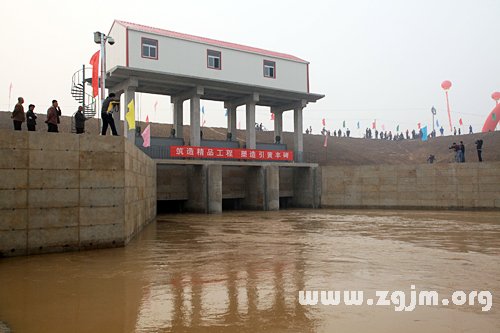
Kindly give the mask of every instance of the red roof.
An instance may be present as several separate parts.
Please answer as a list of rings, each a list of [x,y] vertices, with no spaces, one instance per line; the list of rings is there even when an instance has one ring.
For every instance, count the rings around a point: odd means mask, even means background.
[[[292,55],[262,49],[239,44],[221,41],[208,38],[191,35],[147,26],[118,20],[114,21],[121,25],[134,30],[180,39],[213,45],[215,46],[259,54],[267,56],[285,59],[298,62],[307,63],[309,62]]]

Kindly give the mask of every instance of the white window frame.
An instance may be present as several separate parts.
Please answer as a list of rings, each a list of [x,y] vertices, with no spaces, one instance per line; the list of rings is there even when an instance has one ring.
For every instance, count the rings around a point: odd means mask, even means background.
[[[153,39],[144,37],[142,37],[141,42],[141,54],[142,58],[158,60],[158,40]],[[152,50],[154,50],[155,54],[155,56],[151,56]],[[147,53],[147,55],[145,51],[145,47],[146,47]]]
[[[222,68],[222,62],[221,60],[222,56],[220,51],[213,50],[209,49],[207,49],[207,68],[219,70],[223,69]],[[217,60],[218,62],[218,66],[216,66],[217,64]]]
[[[264,60],[263,65],[264,77],[269,78],[271,78],[275,79],[276,77],[276,61]]]

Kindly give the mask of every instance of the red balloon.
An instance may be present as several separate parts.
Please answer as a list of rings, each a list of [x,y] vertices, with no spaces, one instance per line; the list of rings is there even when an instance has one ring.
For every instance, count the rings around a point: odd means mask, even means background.
[[[496,101],[500,100],[500,92],[496,92],[492,93],[491,97]]]
[[[442,82],[441,87],[445,90],[447,90],[451,88],[452,84],[450,81],[446,80]]]
[[[487,120],[485,122],[482,129],[482,132],[490,132],[495,131],[495,129],[500,119],[496,117],[500,114],[500,104],[498,104],[491,112],[488,116]],[[495,116],[492,115],[495,114]]]

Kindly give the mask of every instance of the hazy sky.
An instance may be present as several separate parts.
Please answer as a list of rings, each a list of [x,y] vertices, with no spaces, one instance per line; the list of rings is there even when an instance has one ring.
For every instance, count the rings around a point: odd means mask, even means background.
[[[37,1],[19,0],[0,2],[1,55],[0,68],[0,110],[7,110],[9,105],[9,86],[12,81],[11,110],[18,95],[37,106],[37,113],[45,113],[52,99],[58,99],[65,114],[72,114],[78,106],[70,94],[72,74],[86,64],[99,46],[93,42],[93,31],[108,32],[114,19],[121,20],[288,53],[310,61],[311,92],[326,94],[325,98],[308,106],[304,112],[304,127],[312,126],[316,133],[321,127],[321,119],[326,118],[328,128],[340,128],[344,120],[355,133],[358,120],[364,130],[376,118],[377,124],[393,130],[399,124],[402,130],[416,128],[418,122],[432,126],[431,107],[436,107],[440,124],[447,124],[445,97],[440,85],[443,80],[453,81],[450,97],[454,126],[461,117],[465,125],[472,124],[475,130],[479,129],[495,104],[491,97],[492,92],[500,90],[500,0],[399,0],[261,1],[227,1],[223,0],[201,1],[134,1],[124,0],[93,1]],[[153,121],[172,122],[172,112],[168,97],[141,94],[138,98],[141,121],[148,115]],[[222,103],[202,102],[205,106],[207,126],[226,126]],[[256,120],[268,128],[273,128],[268,109],[259,107]],[[293,128],[292,112],[286,112],[284,118],[286,131]],[[244,127],[244,113],[242,107],[237,116]],[[154,101],[158,101],[157,112],[153,111]]]

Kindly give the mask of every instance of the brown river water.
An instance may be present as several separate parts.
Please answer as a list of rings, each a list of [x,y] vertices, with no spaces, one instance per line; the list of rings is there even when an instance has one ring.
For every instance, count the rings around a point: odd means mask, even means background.
[[[500,332],[500,212],[297,210],[287,210],[278,212],[225,212],[220,215],[162,215],[125,248],[13,258],[0,259],[0,332]],[[370,296],[375,299],[376,291],[389,291],[388,301],[393,291],[403,291],[406,295],[405,304],[410,305],[410,291],[438,291],[439,299],[450,298],[454,291],[489,291],[492,295],[490,311],[482,311],[486,302],[458,305],[417,305],[413,311],[395,311],[396,301],[389,305],[321,305],[302,305],[298,297],[301,290],[363,291],[366,299]]]

